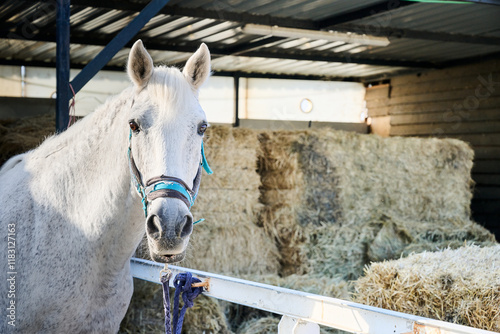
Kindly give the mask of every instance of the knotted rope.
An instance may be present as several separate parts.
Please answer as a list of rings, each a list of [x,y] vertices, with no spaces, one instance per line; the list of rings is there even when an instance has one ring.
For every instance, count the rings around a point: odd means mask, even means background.
[[[160,277],[163,289],[163,298],[165,314],[165,330],[166,334],[181,334],[182,327],[185,314],[188,308],[191,308],[194,304],[194,299],[203,292],[203,287],[196,283],[201,283],[201,280],[194,277],[189,272],[177,274],[174,280],[175,293],[174,296],[173,324],[171,324],[170,307],[169,283],[172,273],[168,270],[162,270],[162,272],[166,272],[166,274]],[[179,301],[181,293],[184,304],[179,314]]]

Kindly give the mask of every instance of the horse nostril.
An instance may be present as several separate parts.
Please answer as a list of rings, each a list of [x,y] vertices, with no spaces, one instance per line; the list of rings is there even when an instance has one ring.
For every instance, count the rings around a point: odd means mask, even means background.
[[[147,219],[146,226],[146,230],[148,235],[155,239],[159,239],[162,231],[160,220],[158,216],[156,215],[152,215]]]
[[[185,217],[184,224],[182,227],[181,234],[180,232],[180,237],[183,238],[190,235],[192,233],[193,227],[193,223],[192,216],[190,215],[186,215]]]

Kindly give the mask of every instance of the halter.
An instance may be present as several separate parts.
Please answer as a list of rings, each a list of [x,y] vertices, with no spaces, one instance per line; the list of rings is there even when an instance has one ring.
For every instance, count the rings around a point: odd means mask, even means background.
[[[162,175],[149,179],[144,186],[141,175],[134,161],[131,148],[132,130],[130,130],[129,137],[128,157],[131,174],[136,186],[136,190],[143,200],[141,200],[145,217],[147,217],[147,207],[148,203],[159,197],[172,198],[176,198],[184,202],[189,210],[194,203],[197,196],[201,180],[202,167],[209,175],[213,173],[208,164],[204,151],[203,140],[201,146],[201,162],[193,182],[193,190],[181,179],[174,177]]]

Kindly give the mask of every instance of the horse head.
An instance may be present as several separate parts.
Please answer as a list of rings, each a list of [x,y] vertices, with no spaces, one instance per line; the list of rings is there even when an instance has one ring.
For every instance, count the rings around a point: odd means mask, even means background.
[[[127,72],[135,87],[134,96],[130,98],[130,111],[128,128],[129,134],[129,162],[132,178],[132,184],[142,198],[145,217],[145,226],[150,254],[154,261],[168,263],[182,261],[193,229],[193,217],[190,210],[198,191],[204,158],[203,147],[203,135],[208,126],[205,114],[198,101],[198,90],[210,74],[210,54],[206,45],[202,44],[198,50],[190,57],[182,71],[172,67],[154,67],[151,57],[140,40],[135,43],[130,52],[128,63]]]

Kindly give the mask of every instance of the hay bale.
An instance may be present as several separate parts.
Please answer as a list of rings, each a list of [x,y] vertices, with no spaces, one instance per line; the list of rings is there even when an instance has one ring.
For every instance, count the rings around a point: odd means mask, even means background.
[[[280,318],[276,316],[265,316],[267,317],[255,318],[251,319],[247,321],[240,326],[236,332],[238,334],[273,334],[277,333]]]
[[[203,217],[205,221],[195,226],[188,256],[183,265],[192,268],[230,275],[239,275],[251,273],[260,274],[276,274],[279,266],[278,259],[279,255],[275,245],[262,228],[257,225],[258,219],[262,206],[259,200],[260,194],[260,175],[256,172],[257,166],[257,157],[260,149],[260,145],[257,137],[258,133],[248,129],[214,126],[207,131],[206,148],[207,159],[214,171],[213,175],[208,176],[204,175],[201,185],[199,195],[192,211],[195,217]],[[213,181],[209,180],[214,176],[219,177]],[[216,176],[219,172],[219,169],[223,171],[220,176]]]
[[[281,254],[280,269],[280,275],[285,276],[292,274],[302,274],[301,265],[305,260],[304,256],[300,251],[299,246],[305,241],[305,237],[297,219],[303,207],[304,176],[299,164],[299,156],[296,145],[298,137],[305,134],[305,132],[281,131],[263,132],[259,137],[261,148],[261,154],[259,155],[258,170],[261,177],[261,200],[265,205],[260,218],[260,222],[268,234],[273,237]]]
[[[385,138],[327,129],[293,132],[279,131],[263,133],[260,137],[263,155],[259,160],[259,169],[262,179],[262,200],[266,207],[261,217],[261,223],[267,232],[277,240],[282,257],[280,274],[309,273],[331,275],[340,275],[345,279],[354,279],[362,273],[362,267],[372,261],[395,258],[413,251],[432,250],[439,248],[456,247],[468,241],[488,245],[495,243],[493,235],[470,220],[470,205],[472,180],[470,174],[473,152],[467,144],[456,139]]]
[[[361,303],[392,310],[465,325],[496,332],[500,332],[500,245],[482,248],[478,246],[472,245],[452,250],[448,249],[437,252],[425,252],[412,255],[402,259],[376,263],[365,269],[365,275],[355,282],[355,289],[354,300]]]
[[[0,120],[0,166],[11,157],[18,154],[22,153],[37,147],[45,138],[55,133],[55,114],[50,113],[37,116],[24,118],[16,120]]]
[[[160,285],[134,278],[134,294],[126,314],[120,326],[119,334],[165,334],[164,323],[163,298],[162,286]]]

